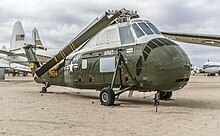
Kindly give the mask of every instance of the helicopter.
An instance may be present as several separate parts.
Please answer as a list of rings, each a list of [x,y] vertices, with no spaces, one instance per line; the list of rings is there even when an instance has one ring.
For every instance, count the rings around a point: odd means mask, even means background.
[[[91,23],[71,41],[57,54],[46,63],[44,65],[38,61],[33,50],[34,45],[29,44],[24,47],[34,79],[38,83],[46,84],[41,90],[42,94],[47,92],[47,88],[53,85],[84,89],[93,89],[100,90],[99,98],[102,105],[107,106],[113,105],[116,99],[124,92],[129,91],[129,95],[132,95],[133,91],[145,92],[156,91],[154,105],[159,105],[159,100],[164,99],[170,99],[172,96],[172,92],[183,88],[188,82],[190,77],[191,65],[190,60],[187,54],[179,45],[165,37],[150,21],[140,18],[136,11],[123,9],[119,10],[107,10],[104,15],[96,19]],[[172,33],[164,33],[168,36]]]

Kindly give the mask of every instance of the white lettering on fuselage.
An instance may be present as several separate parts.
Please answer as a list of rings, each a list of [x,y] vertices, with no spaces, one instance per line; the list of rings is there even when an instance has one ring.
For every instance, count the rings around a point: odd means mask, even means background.
[[[104,54],[105,55],[110,55],[114,54],[114,50],[107,50],[109,51],[105,51]]]

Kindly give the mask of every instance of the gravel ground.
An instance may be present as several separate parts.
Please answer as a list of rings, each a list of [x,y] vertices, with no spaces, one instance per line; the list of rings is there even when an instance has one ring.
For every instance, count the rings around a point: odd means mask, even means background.
[[[43,85],[35,83],[31,77],[22,78],[20,77],[6,77],[6,81],[0,83],[0,135],[41,135],[57,136],[64,135],[101,136],[106,135],[113,136],[121,136],[128,135],[141,136],[176,135],[203,136],[220,135],[220,77],[192,76],[187,86],[180,90],[173,93],[172,101],[161,101],[158,110],[159,110],[156,114],[153,104],[154,93],[143,93],[135,92],[132,98],[128,98],[126,93],[120,96],[120,98],[116,101],[114,106],[107,107],[100,105],[99,98],[99,92],[92,90],[82,90],[64,87],[52,86],[48,89],[49,93],[42,95],[39,92]]]

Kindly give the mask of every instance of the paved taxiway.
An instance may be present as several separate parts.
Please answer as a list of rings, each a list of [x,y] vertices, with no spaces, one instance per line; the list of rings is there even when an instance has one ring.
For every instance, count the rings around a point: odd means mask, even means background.
[[[116,106],[107,107],[101,106],[98,98],[99,92],[88,90],[82,90],[67,88],[53,86],[48,89],[49,93],[42,95],[38,93],[43,85],[34,83],[31,77],[23,78],[23,82],[21,77],[6,77],[6,81],[0,83],[0,135],[60,135],[80,135],[87,136],[94,135],[98,136],[107,135],[116,135],[120,136],[125,135],[143,136],[164,135],[196,135],[200,136],[215,135],[220,135],[220,77],[192,76],[187,86],[173,94],[172,100],[168,101],[161,101],[159,108],[159,112],[155,114],[155,108],[153,105],[153,97],[152,93],[146,93],[147,97],[143,100],[143,93],[134,93],[134,95],[131,99],[127,98],[127,94],[123,94],[116,102]]]

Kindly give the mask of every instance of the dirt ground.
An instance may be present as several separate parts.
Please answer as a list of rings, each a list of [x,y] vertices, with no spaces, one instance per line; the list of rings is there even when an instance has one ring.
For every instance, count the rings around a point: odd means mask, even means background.
[[[57,136],[64,135],[101,136],[105,135],[114,136],[123,136],[127,135],[142,136],[157,136],[164,135],[166,136],[173,135],[205,136],[210,135],[219,136],[220,134],[220,77],[192,76],[187,86],[173,94],[172,100],[168,101],[161,101],[158,112],[156,114],[153,104],[154,93],[146,93],[146,94],[135,92],[132,98],[128,98],[126,93],[124,94],[116,101],[115,106],[107,107],[100,105],[99,98],[98,99],[99,93],[93,90],[81,90],[69,88],[52,86],[47,90],[50,92],[42,96],[39,92],[43,85],[35,83],[31,77],[24,78],[18,77],[6,77],[6,81],[0,83],[0,135],[41,135]]]

